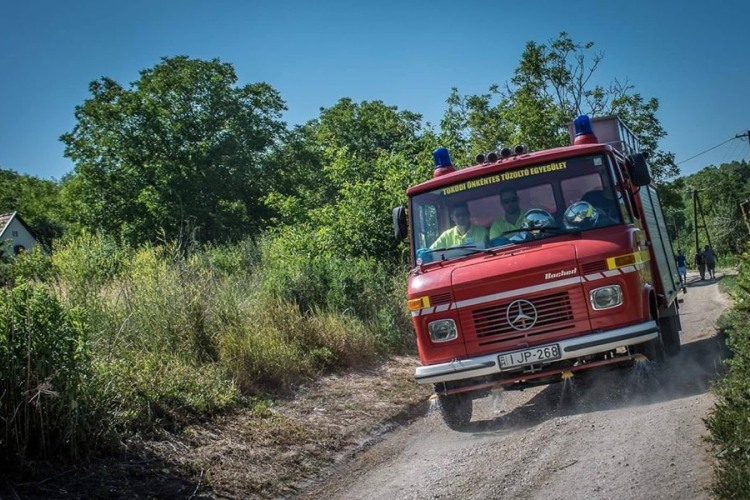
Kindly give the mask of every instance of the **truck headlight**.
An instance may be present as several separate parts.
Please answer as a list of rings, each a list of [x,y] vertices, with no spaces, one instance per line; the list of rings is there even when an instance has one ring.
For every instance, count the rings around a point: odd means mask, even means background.
[[[593,309],[600,310],[612,308],[620,305],[623,301],[623,296],[621,288],[619,285],[608,285],[610,286],[601,287],[590,291],[590,299]]]
[[[443,319],[429,323],[428,328],[431,340],[436,343],[445,342],[456,339],[458,334],[455,322],[453,319]]]

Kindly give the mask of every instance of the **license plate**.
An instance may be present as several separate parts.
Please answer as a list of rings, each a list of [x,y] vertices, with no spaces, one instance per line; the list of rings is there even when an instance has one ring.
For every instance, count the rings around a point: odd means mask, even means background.
[[[499,356],[500,369],[504,369],[541,362],[559,359],[561,356],[560,349],[558,344],[554,344],[541,347],[528,349],[505,354]]]

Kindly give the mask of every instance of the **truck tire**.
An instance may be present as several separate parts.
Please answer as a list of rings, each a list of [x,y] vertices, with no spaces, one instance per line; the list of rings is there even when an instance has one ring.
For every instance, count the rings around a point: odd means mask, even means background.
[[[681,350],[681,345],[679,333],[679,330],[676,330],[674,323],[671,318],[664,318],[659,321],[660,325],[660,329],[662,332],[664,348],[667,356],[672,357],[678,355]]]
[[[666,360],[665,352],[665,348],[662,336],[661,327],[661,322],[657,320],[657,325],[659,325],[659,332],[656,338],[642,344],[635,345],[633,350],[637,353],[643,354],[651,361],[658,363],[662,363]]]
[[[471,397],[466,394],[447,395],[439,395],[439,405],[442,418],[448,427],[453,430],[462,430],[467,427],[471,420],[473,407],[473,403]]]
[[[681,347],[680,335],[681,325],[676,300],[670,307],[667,314],[661,316],[659,320],[659,325],[663,340],[664,348],[667,355],[671,357],[679,354]]]

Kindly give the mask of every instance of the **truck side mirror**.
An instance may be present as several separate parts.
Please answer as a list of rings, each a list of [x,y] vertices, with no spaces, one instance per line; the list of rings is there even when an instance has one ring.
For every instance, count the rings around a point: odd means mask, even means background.
[[[406,206],[399,206],[393,209],[392,214],[394,231],[394,235],[397,242],[399,242],[407,238],[408,234],[406,212]]]
[[[646,161],[646,156],[641,153],[636,153],[628,157],[628,164],[630,177],[633,183],[638,187],[649,185],[652,181],[648,165]]]

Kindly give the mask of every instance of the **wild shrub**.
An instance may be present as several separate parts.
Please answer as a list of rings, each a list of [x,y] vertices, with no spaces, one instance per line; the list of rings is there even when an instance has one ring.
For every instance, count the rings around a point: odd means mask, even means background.
[[[89,423],[85,418],[86,389],[91,373],[86,329],[76,309],[66,310],[45,285],[19,281],[13,288],[0,289],[0,461],[9,467],[24,463],[27,459],[48,457],[60,453],[76,456],[85,442],[85,433]]]
[[[377,341],[360,320],[353,316],[316,311],[304,315],[296,305],[271,297],[261,295],[255,297],[242,320],[229,326],[221,341],[221,358],[244,391],[250,393],[287,390],[300,381],[314,377],[333,369],[350,366],[363,366],[373,361],[378,353]]]
[[[707,425],[717,449],[717,473],[714,488],[718,497],[724,499],[741,499],[750,498],[750,303],[747,299],[750,295],[750,254],[747,252],[742,255],[737,281],[722,280],[724,286],[731,286],[729,292],[734,298],[734,309],[722,316],[720,324],[727,336],[727,344],[733,354],[724,362],[728,372],[715,387],[717,402],[710,416],[707,420]]]
[[[129,249],[117,243],[113,238],[84,233],[79,236],[56,242],[53,246],[52,259],[53,270],[63,285],[65,293],[70,295],[71,302],[79,305],[98,300],[97,295],[103,287],[117,276],[130,253]]]
[[[382,352],[402,352],[413,347],[413,332],[410,319],[405,308],[406,272],[366,257],[342,257],[320,245],[320,240],[314,235],[305,235],[291,229],[268,237],[261,241],[261,263],[258,270],[261,289],[272,296],[298,305],[301,313],[307,314],[313,311],[324,311],[352,316],[361,320],[375,337]]]
[[[29,252],[25,252],[15,256],[13,263],[13,275],[14,279],[27,281],[32,280],[36,281],[49,282],[53,280],[54,274],[51,258],[41,245],[37,245]]]
[[[163,428],[174,430],[192,420],[209,418],[220,412],[237,406],[240,402],[240,395],[236,386],[221,366],[214,364],[192,364],[167,353],[160,353],[119,351],[118,356],[94,359],[91,389],[91,415],[99,424],[99,431],[109,440],[135,431],[150,432]]]

